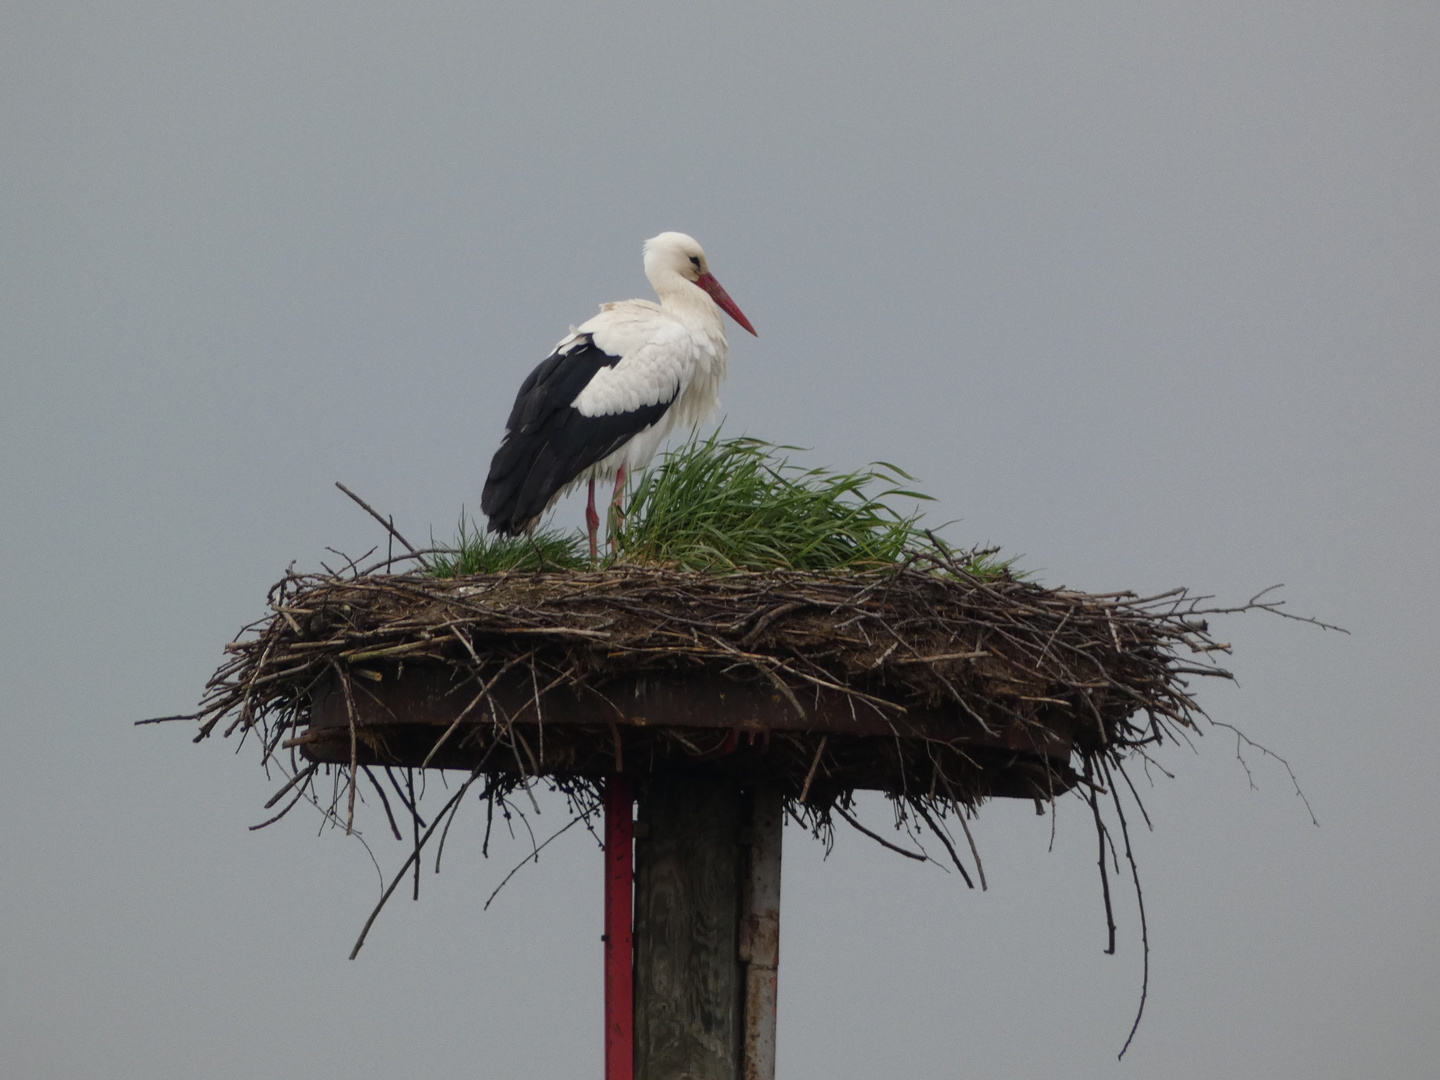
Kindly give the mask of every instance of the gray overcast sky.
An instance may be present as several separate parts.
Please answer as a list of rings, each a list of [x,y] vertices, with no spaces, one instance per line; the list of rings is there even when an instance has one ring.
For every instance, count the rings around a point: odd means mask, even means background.
[[[1116,1063],[1139,993],[1139,926],[1123,904],[1120,955],[1109,959],[1085,807],[1062,802],[1056,844],[1028,804],[989,804],[977,826],[992,889],[984,895],[843,833],[828,863],[808,838],[787,834],[779,1059],[781,1077],[1429,1077],[1440,1054],[1440,824],[1435,785],[1440,364],[1440,7],[1432,3],[577,4],[11,3],[0,16],[0,311],[0,546],[7,570],[0,584],[0,1075],[30,1078],[600,1076],[600,860],[592,840],[569,833],[481,914],[479,905],[523,848],[480,861],[476,821],[463,819],[420,901],[388,908],[358,961],[344,959],[379,880],[363,849],[301,814],[251,834],[270,790],[251,751],[129,721],[190,708],[228,641],[291,559],[314,568],[328,546],[362,552],[378,531],[330,486],[343,478],[413,533],[449,536],[462,505],[473,507],[516,385],[557,339],[602,301],[646,294],[639,243],[662,228],[693,232],[761,336],[735,335],[726,429],[813,448],[805,460],[847,468],[884,458],[917,473],[954,541],[1001,543],[1047,583],[1102,590],[1189,584],[1233,602],[1280,581],[1293,607],[1348,626],[1350,637],[1253,617],[1224,624],[1240,688],[1203,687],[1206,706],[1290,758],[1322,823],[1313,828],[1280,767],[1256,757],[1254,792],[1222,732],[1164,758],[1177,777],[1148,794],[1156,831],[1138,838],[1153,940],[1151,1003],[1130,1056]],[[398,866],[401,846],[369,830],[382,865]]]

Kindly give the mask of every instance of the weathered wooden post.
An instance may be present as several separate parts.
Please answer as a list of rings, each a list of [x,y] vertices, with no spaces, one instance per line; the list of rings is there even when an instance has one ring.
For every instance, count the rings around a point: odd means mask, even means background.
[[[638,822],[635,932],[636,1080],[667,1080],[684,1076],[699,1080],[771,1080],[774,1071],[782,806],[781,793],[771,785],[745,791],[735,781],[681,777],[652,778],[642,789]]]
[[[724,779],[652,777],[640,789],[636,890],[636,1080],[740,1080],[744,984],[739,952],[739,895],[744,862],[741,844],[744,800],[739,785]]]
[[[744,1038],[742,1057],[742,1080],[773,1080],[775,1068],[780,912],[781,863],[784,813],[782,792],[775,785],[762,785],[751,792],[747,872],[742,897],[739,949],[740,959],[745,963]]]

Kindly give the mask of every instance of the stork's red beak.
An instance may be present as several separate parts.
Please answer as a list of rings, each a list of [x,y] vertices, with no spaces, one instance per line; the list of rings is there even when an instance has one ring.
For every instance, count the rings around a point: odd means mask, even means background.
[[[754,336],[758,336],[752,325],[716,279],[709,273],[702,273],[696,280],[696,284],[707,292],[715,301],[719,307],[733,318],[735,322]]]

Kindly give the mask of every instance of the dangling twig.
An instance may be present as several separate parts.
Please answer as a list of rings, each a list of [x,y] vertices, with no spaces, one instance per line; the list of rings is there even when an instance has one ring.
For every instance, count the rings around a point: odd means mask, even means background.
[[[478,771],[472,773],[442,810],[440,816],[427,830],[381,897],[379,901],[364,925],[349,957],[352,961],[361,949],[372,925],[385,904],[409,869],[413,861],[418,860],[420,852],[438,825],[445,812],[461,799],[469,787],[480,774]]]
[[[1116,930],[1105,858],[1106,831],[1100,814],[1095,786],[1091,785],[1087,789],[1086,796],[1091,807],[1096,828],[1098,848],[1098,864],[1100,873],[1108,936],[1107,954],[1114,955],[1116,947]],[[1087,775],[1090,771],[1090,763],[1087,759],[1086,766]]]
[[[1119,795],[1106,765],[1105,770],[1119,820],[1127,858],[1131,871],[1136,895],[1142,938],[1143,967],[1141,996],[1133,1024],[1118,1057],[1122,1060],[1137,1031],[1144,1009],[1148,993],[1149,961],[1148,927],[1137,863],[1134,857],[1128,832],[1128,827]]]
[[[930,861],[925,855],[904,849],[880,836],[863,825],[843,808],[837,804],[833,808],[844,820],[860,832],[880,844],[884,847],[908,858],[923,862]]]
[[[383,788],[368,766],[362,766],[362,770],[370,780],[380,798],[381,802],[386,814],[392,833],[397,841],[403,840],[402,836]]]
[[[974,889],[974,883],[962,863],[949,837],[925,809],[918,799],[911,799],[910,804],[919,814],[946,848],[951,857],[954,864],[969,888]]]
[[[806,800],[824,751],[829,735],[822,735],[819,741],[812,761],[804,780],[798,801],[803,804]]]
[[[544,841],[534,847],[532,852],[523,859],[511,870],[490,895],[481,910],[487,910],[490,905],[498,894],[523,866],[533,861],[538,862],[538,854],[554,840],[587,817],[596,808],[592,808],[587,811],[574,817],[566,824]]]
[[[419,831],[420,825],[418,813],[415,808],[419,805],[414,795],[413,768],[406,768],[406,787],[410,805],[412,809],[412,832],[414,847],[413,855],[414,877],[412,900],[418,901],[420,888],[420,844]]]

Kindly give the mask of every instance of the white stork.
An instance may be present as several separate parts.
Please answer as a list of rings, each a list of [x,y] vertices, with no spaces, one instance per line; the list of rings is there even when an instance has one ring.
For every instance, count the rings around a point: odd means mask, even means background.
[[[693,237],[666,231],[644,243],[644,270],[660,301],[632,300],[603,304],[600,313],[570,333],[523,382],[507,422],[505,436],[491,464],[480,502],[490,530],[513,536],[530,530],[552,503],[575,483],[588,479],[587,523],[592,560],[598,555],[595,481],[614,477],[613,503],[617,505],[628,473],[645,468],[674,426],[702,423],[718,405],[718,386],[726,374],[728,349],[721,310],[754,336],[754,328],[710,272],[705,254]]]

